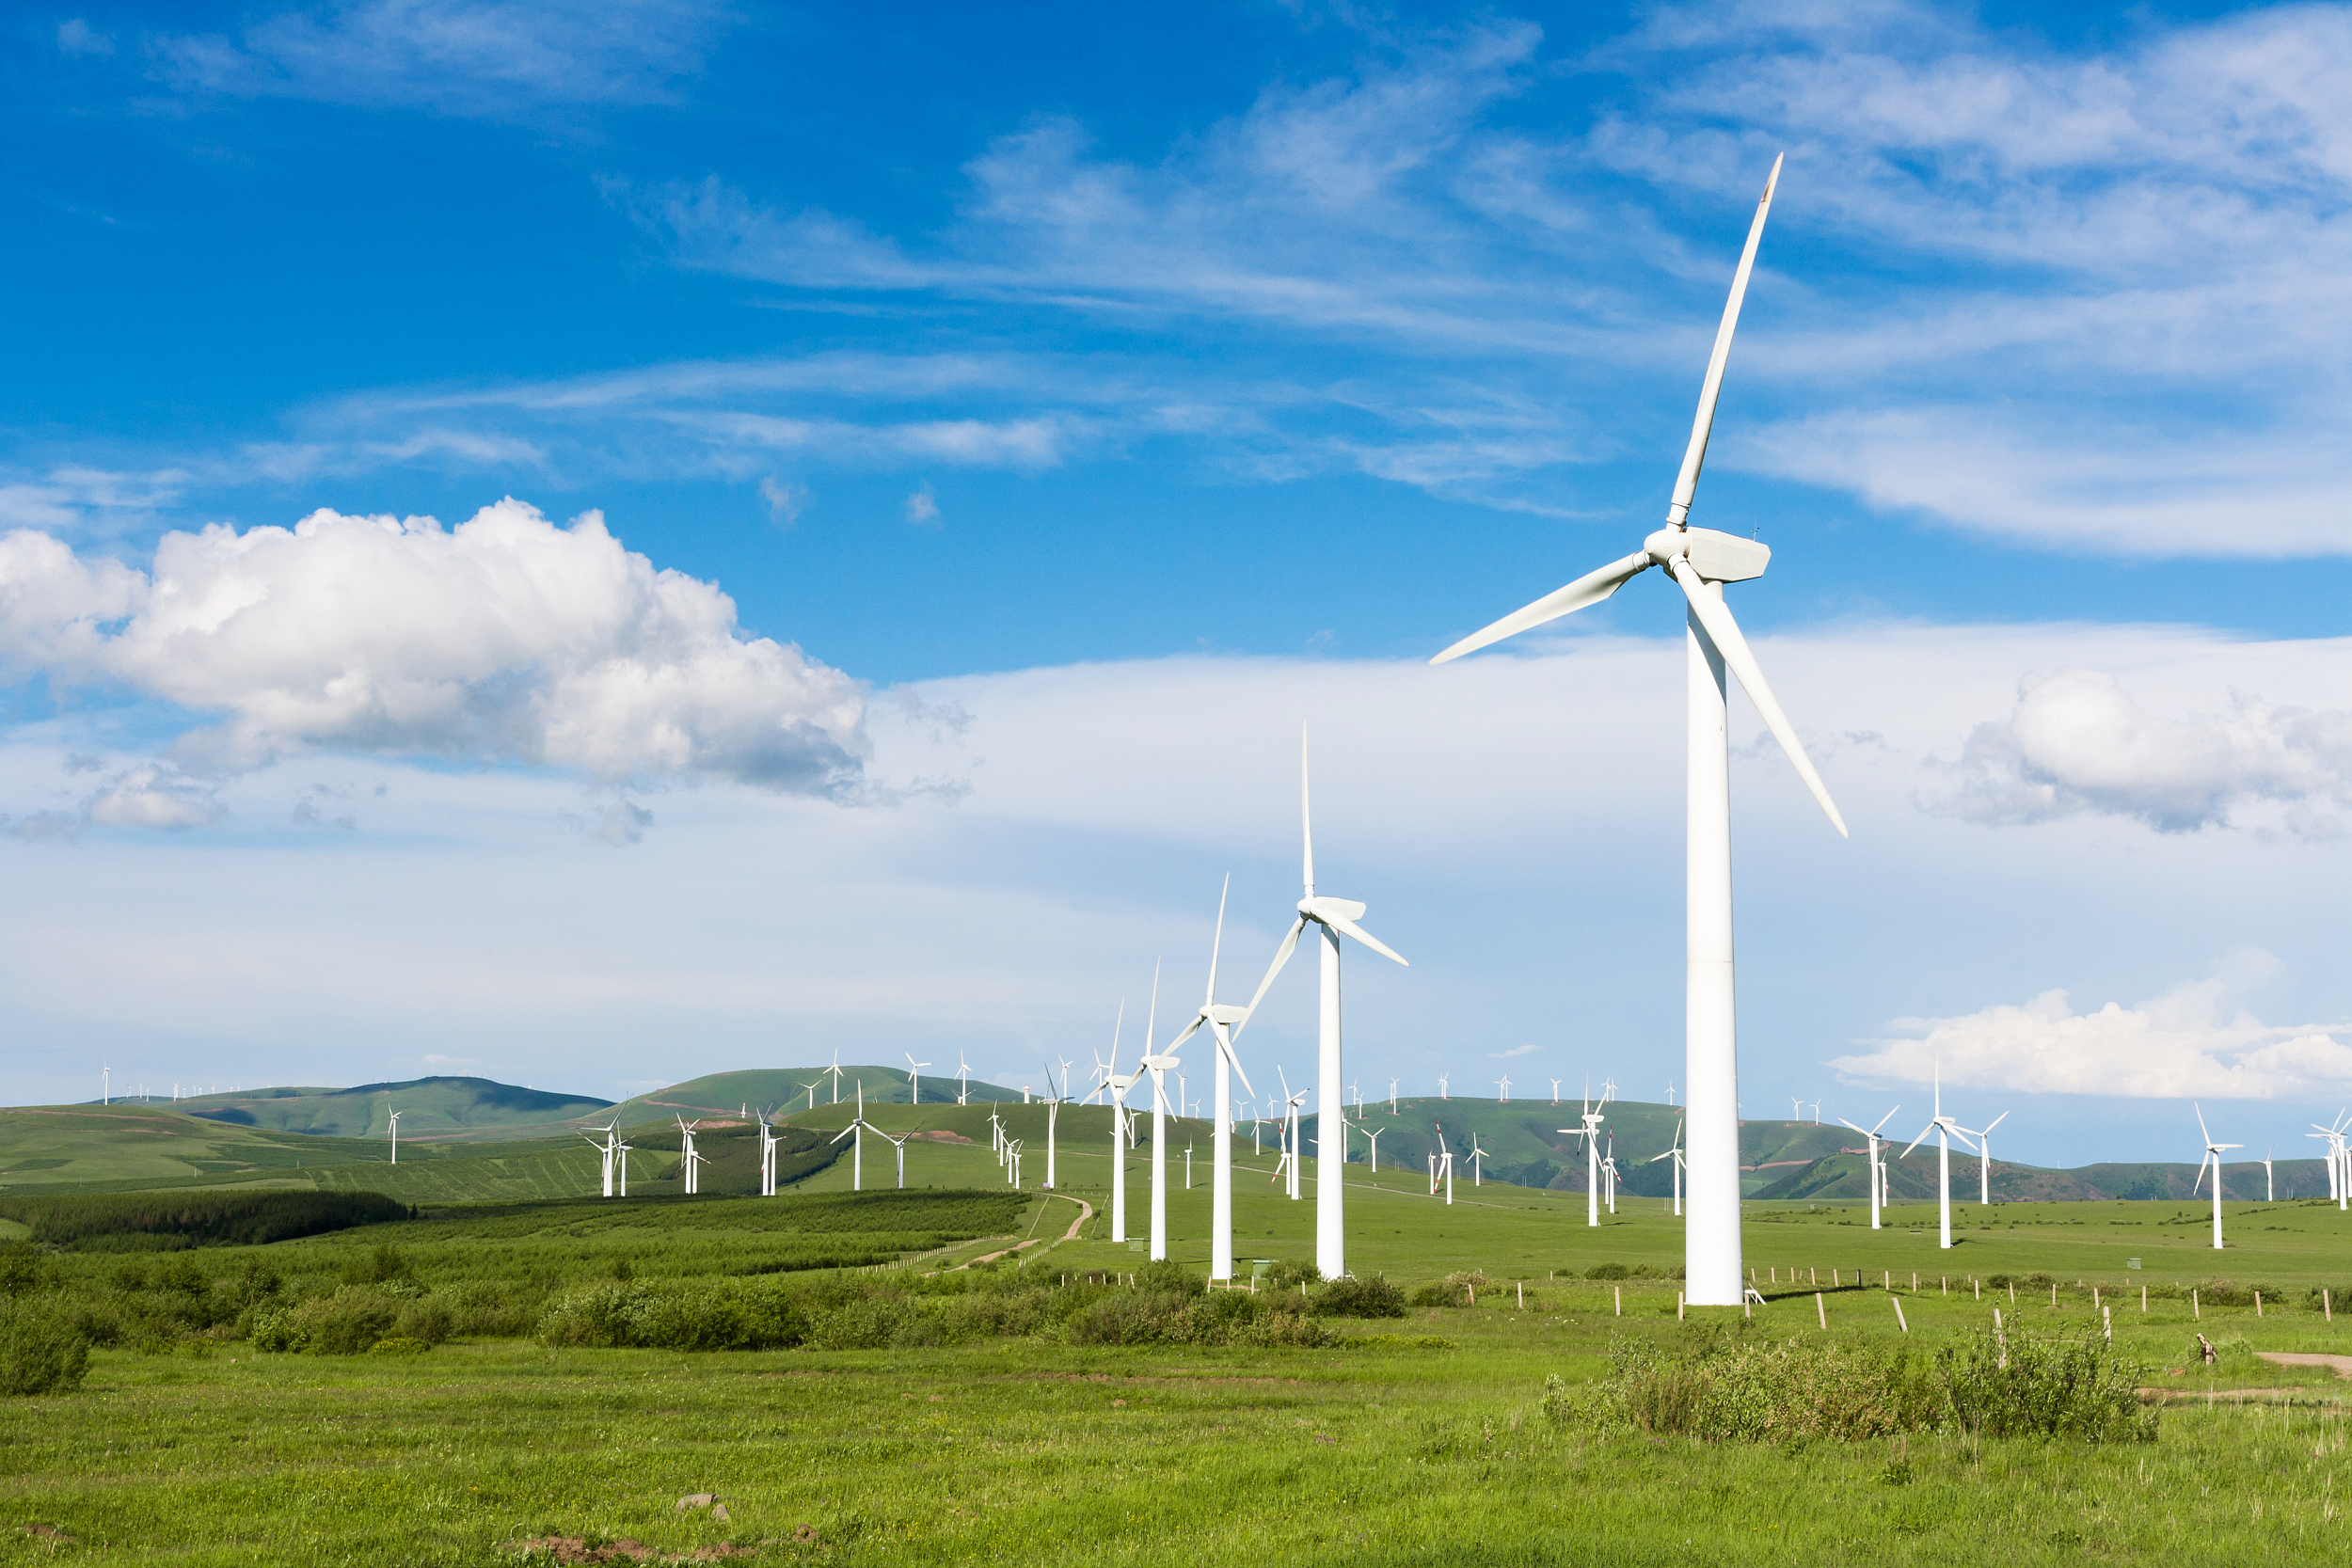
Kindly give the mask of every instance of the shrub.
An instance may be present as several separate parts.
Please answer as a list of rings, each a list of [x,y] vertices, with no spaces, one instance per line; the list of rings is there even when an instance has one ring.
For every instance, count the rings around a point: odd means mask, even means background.
[[[536,1334],[544,1344],[613,1348],[634,1347],[696,1351],[779,1348],[798,1344],[810,1338],[809,1316],[781,1293],[710,1281],[659,1290],[633,1283],[592,1286],[559,1298],[542,1315]]]
[[[1322,1282],[1323,1277],[1317,1265],[1310,1261],[1284,1259],[1274,1262],[1263,1278],[1267,1290],[1295,1293],[1302,1283],[1311,1285]]]
[[[347,1285],[368,1285],[414,1280],[413,1268],[407,1259],[389,1243],[380,1243],[367,1255],[347,1264],[342,1272],[341,1280]]]
[[[87,1341],[58,1316],[21,1305],[0,1307],[0,1395],[24,1396],[70,1391],[79,1386],[87,1369]]]
[[[378,1194],[277,1191],[262,1193],[52,1195],[0,1198],[0,1214],[30,1226],[35,1242],[110,1251],[88,1244],[103,1238],[142,1236],[162,1238],[164,1246],[206,1243],[255,1244],[411,1217],[410,1207]]]
[[[1404,1317],[1406,1310],[1406,1298],[1403,1289],[1380,1275],[1367,1278],[1348,1277],[1332,1281],[1311,1298],[1311,1310],[1321,1315],[1366,1319]]]
[[[1107,1345],[1164,1343],[1171,1339],[1170,1328],[1186,1305],[1185,1297],[1159,1291],[1120,1291],[1104,1295],[1069,1318],[1064,1330],[1072,1343]],[[1224,1292],[1227,1296],[1247,1299],[1241,1292]]]
[[[310,1354],[358,1354],[390,1334],[401,1314],[400,1301],[364,1287],[346,1287],[329,1295],[304,1302],[292,1310],[293,1334],[300,1339],[298,1350]]]
[[[1933,1425],[1940,1407],[1933,1384],[1902,1351],[1881,1351],[1834,1340],[1798,1338],[1778,1342],[1733,1338],[1662,1355],[1624,1339],[1612,1346],[1612,1375],[1582,1407],[1589,1421],[1612,1413],[1650,1433],[1772,1443],[1878,1437]]]
[[[1584,1270],[1584,1277],[1589,1280],[1602,1280],[1607,1281],[1621,1280],[1632,1277],[1632,1270],[1626,1264],[1619,1262],[1604,1262]]]
[[[0,1243],[0,1297],[14,1298],[29,1294],[49,1282],[52,1273],[40,1249],[29,1241],[18,1240]]]
[[[1134,1274],[1136,1286],[1140,1290],[1189,1296],[1202,1294],[1207,1289],[1205,1279],[1172,1259],[1161,1259],[1145,1264]],[[1302,1279],[1320,1280],[1320,1275],[1310,1263],[1289,1281],[1294,1286]]]
[[[2156,1433],[2156,1412],[2141,1405],[2137,1391],[2148,1369],[2121,1356],[2094,1332],[2065,1338],[2010,1332],[2002,1339],[1987,1329],[1942,1354],[1937,1368],[1949,1419],[1963,1430],[1994,1436],[2042,1434],[2106,1442],[2153,1441]]]

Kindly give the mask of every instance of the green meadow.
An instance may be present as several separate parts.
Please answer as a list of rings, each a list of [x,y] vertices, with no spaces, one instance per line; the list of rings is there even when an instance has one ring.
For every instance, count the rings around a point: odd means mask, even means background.
[[[1064,1108],[1055,1141],[1060,1193],[1043,1196],[1043,1107],[868,1105],[869,1118],[909,1140],[904,1196],[889,1144],[867,1134],[858,1195],[848,1148],[778,1197],[682,1195],[657,1150],[609,1203],[558,1147],[506,1189],[396,1192],[418,1217],[261,1246],[40,1248],[9,1309],[120,1319],[76,1389],[0,1402],[0,1560],[151,1563],[473,1563],[659,1559],[787,1562],[1402,1562],[1425,1563],[2327,1561],[2348,1555],[2340,1481],[2352,1410],[2329,1367],[2267,1362],[2259,1352],[2351,1355],[2349,1216],[2323,1202],[2228,1204],[2228,1248],[2212,1250],[2208,1206],[2173,1200],[1959,1206],[1954,1249],[1938,1248],[1932,1204],[1899,1203],[1877,1232],[1855,1204],[1751,1202],[1744,1237],[1763,1307],[1677,1312],[1680,1226],[1660,1197],[1627,1197],[1592,1227],[1581,1195],[1458,1178],[1448,1205],[1418,1169],[1350,1176],[1350,1263],[1422,1298],[1400,1317],[1285,1319],[1319,1342],[1102,1342],[1143,1251],[1108,1240],[1109,1124],[1099,1109]],[[1644,1354],[1792,1342],[1928,1363],[1983,1336],[1997,1307],[2016,1341],[2092,1335],[2132,1362],[2156,1423],[2153,1442],[1989,1435],[1949,1424],[1865,1440],[1753,1442],[1677,1435],[1598,1418],[1578,1398]],[[770,1291],[818,1324],[787,1349],[598,1348],[548,1331],[564,1303]],[[1313,1180],[1294,1203],[1245,1135],[1235,1156],[1237,1254],[1310,1307]],[[421,1323],[441,1310],[440,1338],[342,1354],[260,1349],[272,1312],[371,1297]],[[1168,1203],[1172,1258],[1198,1275],[1207,1265],[1207,1132],[1179,1124]],[[403,1183],[532,1158],[527,1147],[487,1144],[399,1166]],[[941,1314],[1023,1291],[1046,1315],[943,1335]],[[837,1326],[866,1293],[907,1290],[918,1307],[856,1338]],[[991,1113],[1025,1142],[1025,1192],[1010,1192],[989,1147]],[[1148,1147],[1127,1154],[1131,1233],[1148,1228]],[[848,1115],[824,1104],[793,1119],[827,1149]],[[330,1160],[293,1180],[336,1186],[367,1160]],[[728,1513],[676,1504],[709,1492]],[[1050,1316],[1086,1292],[1089,1314]]]

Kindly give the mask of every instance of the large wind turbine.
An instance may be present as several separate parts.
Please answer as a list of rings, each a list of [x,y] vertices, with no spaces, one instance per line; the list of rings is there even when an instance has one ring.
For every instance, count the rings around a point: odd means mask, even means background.
[[[1316,1223],[1316,1265],[1325,1279],[1338,1279],[1346,1274],[1344,1227],[1345,1109],[1343,1093],[1340,935],[1343,933],[1402,966],[1407,961],[1355,924],[1366,912],[1363,903],[1316,895],[1312,848],[1306,730],[1301,726],[1301,798],[1304,890],[1296,916],[1244,1015],[1251,1014],[1295,949],[1302,932],[1311,923],[1321,937],[1318,1073],[1315,1088],[1319,1128],[1319,1155]]]
[[[1444,650],[1432,662],[1443,662],[1606,599],[1626,582],[1655,564],[1668,571],[1687,599],[1688,701],[1686,1054],[1690,1194],[1686,1243],[1687,1300],[1693,1305],[1738,1306],[1743,1301],[1732,914],[1725,669],[1730,670],[1841,836],[1847,829],[1724,601],[1723,585],[1762,576],[1771,553],[1763,544],[1689,524],[1732,340],[1781,166],[1777,158],[1755,215],[1718,331],[1663,528],[1645,538],[1640,550],[1585,576]]]
[[[1873,1128],[1866,1130],[1841,1117],[1841,1122],[1866,1136],[1870,1199],[1870,1228],[1881,1229],[1884,1193],[1884,1175],[1882,1164],[1880,1131],[1899,1108],[1898,1103]]]
[[[1939,1193],[1941,1222],[1940,1247],[1947,1249],[1952,1246],[1950,1183],[1950,1138],[1959,1136],[1964,1148],[1968,1147],[1966,1134],[1955,1119],[1942,1113],[1940,1106],[1940,1065],[1936,1072],[1933,1118],[1899,1157],[1905,1158],[1931,1132],[1937,1135],[1939,1144]]]
[[[1581,1102],[1581,1129],[1557,1129],[1560,1132],[1583,1137],[1588,1158],[1588,1227],[1597,1227],[1599,1223],[1599,1191],[1600,1170],[1597,1136],[1599,1124],[1604,1118],[1604,1113],[1594,1108],[1588,1098]]]
[[[583,1131],[581,1134],[600,1154],[603,1197],[612,1198],[614,1195],[615,1155],[620,1144],[616,1132],[617,1121],[604,1129],[593,1131],[603,1133],[605,1140],[600,1145],[591,1132]]]
[[[2204,1153],[2201,1161],[2197,1185],[2193,1185],[2192,1196],[2201,1182],[2206,1165],[2210,1164],[2215,1179],[2213,1201],[2213,1247],[2217,1250],[2223,1248],[2222,1176],[2221,1153],[2244,1146],[2214,1142],[2202,1119],[2201,1107],[2198,1106],[2196,1110],[2201,1134],[2204,1139]]]
[[[921,1069],[933,1065],[929,1062],[917,1062],[912,1057],[911,1053],[901,1053],[910,1065],[911,1103],[919,1105],[919,1073]]]
[[[1222,920],[1231,881],[1229,876],[1221,895],[1204,1001],[1194,1018],[1167,1047],[1170,1058],[1195,1033],[1207,1026],[1216,1045],[1214,1080],[1215,1136],[1213,1149],[1212,1248],[1210,1278],[1229,1280],[1233,1275],[1232,1142],[1233,1134],[1231,1075],[1239,1071],[1244,1088],[1254,1097],[1254,1091],[1238,1061],[1233,1043],[1249,1014],[1247,1007],[1216,1003],[1216,994]]]

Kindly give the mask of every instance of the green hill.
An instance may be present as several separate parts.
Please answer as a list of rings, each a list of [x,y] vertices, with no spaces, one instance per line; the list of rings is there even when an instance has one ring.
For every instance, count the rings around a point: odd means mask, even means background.
[[[593,1118],[599,1124],[615,1115],[624,1128],[685,1117],[739,1117],[766,1108],[806,1114],[812,1107],[819,1111],[836,1103],[834,1080],[830,1068],[749,1069],[712,1074],[653,1090],[625,1101]],[[861,1086],[867,1105],[912,1104],[914,1088],[905,1069],[842,1066],[839,1070],[837,1102],[844,1107],[854,1105]],[[954,1105],[960,1087],[952,1075],[938,1078],[926,1071],[919,1083],[923,1104]],[[971,1103],[1023,1102],[1023,1091],[974,1079],[963,1091]]]
[[[282,1087],[187,1099],[172,1103],[173,1111],[222,1123],[277,1131],[350,1138],[385,1137],[390,1112],[399,1111],[402,1141],[511,1136],[523,1128],[542,1132],[559,1130],[563,1124],[607,1110],[613,1102],[592,1097],[531,1089],[477,1077],[439,1076],[408,1081],[370,1084],[348,1088]]]

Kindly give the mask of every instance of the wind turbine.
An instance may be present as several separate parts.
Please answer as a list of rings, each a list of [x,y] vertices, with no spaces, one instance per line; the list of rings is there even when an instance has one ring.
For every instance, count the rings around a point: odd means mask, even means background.
[[[2205,1152],[2201,1161],[2198,1181],[2201,1185],[2206,1164],[2210,1163],[2215,1178],[2215,1189],[2213,1198],[2213,1244],[2216,1250],[2223,1248],[2222,1178],[2221,1152],[2244,1147],[2236,1144],[2222,1144],[2214,1142],[2201,1117],[2201,1106],[2196,1108],[2201,1132],[2205,1140]],[[2198,1188],[2193,1184],[2192,1196]]]
[[[397,1165],[397,1124],[402,1113],[396,1112],[389,1112],[389,1133],[390,1145],[390,1153],[389,1164]]]
[[[1557,1129],[1558,1132],[1584,1138],[1588,1159],[1588,1227],[1597,1227],[1599,1223],[1599,1156],[1597,1132],[1605,1114],[1593,1106],[1587,1098],[1582,1103],[1581,1129]]]
[[[1682,1122],[1678,1119],[1674,1141],[1667,1151],[1652,1158],[1648,1163],[1670,1159],[1672,1163],[1674,1213],[1678,1217],[1682,1214],[1682,1181],[1685,1161],[1681,1145]]]
[[[1153,1054],[1152,1044],[1155,1024],[1159,965],[1155,963],[1154,980],[1147,1018],[1146,1038],[1138,1065],[1150,1074],[1152,1090],[1151,1212],[1149,1259],[1162,1261],[1168,1257],[1167,1173],[1166,1169],[1168,1099],[1165,1090],[1166,1072],[1177,1066],[1176,1058],[1167,1053]]]
[[[1690,525],[1689,519],[1713,422],[1727,356],[1781,166],[1777,158],[1757,207],[1719,328],[1663,528],[1646,537],[1640,549],[1550,594],[1442,651],[1432,662],[1444,662],[1605,599],[1653,564],[1668,571],[1687,600],[1688,703],[1686,1039],[1691,1193],[1686,1240],[1687,1300],[1694,1305],[1737,1306],[1744,1300],[1741,1243],[1725,670],[1735,676],[1841,837],[1847,828],[1768,684],[1723,596],[1723,585],[1762,576],[1771,551],[1760,543]]]
[[[933,1065],[929,1062],[917,1062],[912,1057],[911,1053],[902,1053],[910,1065],[911,1103],[920,1105],[919,1087],[919,1069]]]
[[[680,1117],[677,1120],[682,1135],[682,1150],[681,1161],[684,1171],[685,1192],[691,1196],[698,1193],[698,1171],[700,1163],[695,1147],[694,1131],[700,1120],[690,1124]]]
[[[845,1138],[851,1138],[853,1146],[852,1193],[862,1192],[862,1139],[866,1122],[861,1115],[829,1141],[836,1144]]]
[[[1061,1094],[1053,1093],[1054,1078],[1051,1062],[1047,1063],[1046,1078],[1048,1088],[1045,1103],[1048,1113],[1048,1141],[1046,1173],[1042,1188],[1049,1190],[1057,1189],[1057,1129],[1058,1107],[1068,1096],[1068,1064],[1065,1060]]]
[[[1243,1088],[1254,1097],[1254,1090],[1240,1065],[1233,1044],[1250,1014],[1249,1007],[1217,1003],[1216,999],[1222,921],[1230,887],[1230,874],[1222,889],[1204,999],[1196,1015],[1167,1047],[1169,1057],[1204,1026],[1210,1031],[1216,1049],[1214,1061],[1214,1117],[1211,1279],[1229,1280],[1233,1275],[1232,1144],[1234,1131],[1231,1078],[1239,1072]],[[1190,1187],[1190,1146],[1188,1142],[1186,1187]]]
[[[1385,1129],[1374,1128],[1365,1133],[1369,1148],[1369,1174],[1376,1175],[1377,1169],[1376,1139]]]
[[[2344,1135],[2345,1113],[2340,1110],[2339,1116],[2331,1125],[2310,1124],[2315,1129],[2309,1136],[2325,1139],[2328,1145],[2326,1164],[2329,1183],[2329,1198],[2338,1203],[2341,1212],[2347,1205],[2347,1195],[2352,1192],[2352,1184],[2345,1180],[2346,1140]]]
[[[1899,1103],[1887,1113],[1873,1128],[1866,1130],[1841,1117],[1840,1122],[1866,1136],[1870,1196],[1870,1228],[1882,1228],[1882,1212],[1885,1191],[1884,1172],[1882,1163],[1880,1131],[1899,1108]]]
[[[1560,1080],[1550,1080],[1552,1086],[1552,1096],[1550,1103],[1556,1106],[1559,1102],[1559,1091]]]
[[[1136,1080],[1136,1074],[1120,1075],[1116,1066],[1120,1032],[1123,1027],[1123,997],[1115,1020],[1114,1038],[1110,1057],[1104,1069],[1104,1085],[1109,1092],[1112,1150],[1111,1170],[1112,1243],[1122,1243],[1126,1241],[1126,1143],[1124,1096]]]
[[[1989,1134],[2009,1113],[2005,1111],[1981,1131],[1963,1130],[1978,1140],[1980,1178],[1980,1205],[1991,1207],[1989,1178],[1991,1163],[1989,1141]]]
[[[2273,1157],[2275,1153],[2275,1145],[2266,1150],[2264,1160],[2265,1174],[2265,1202],[2276,1202],[2275,1182],[2275,1173],[2273,1169]]]
[[[833,1052],[833,1062],[829,1067],[820,1070],[820,1074],[831,1073],[833,1080],[831,1103],[837,1104],[839,1082],[843,1072],[838,1063],[838,1047]]]
[[[776,1196],[777,1160],[776,1151],[779,1140],[775,1138],[769,1112],[763,1110],[757,1121],[761,1140],[760,1150],[760,1196]]]
[[[1940,1064],[1936,1069],[1933,1118],[1899,1157],[1906,1158],[1931,1132],[1937,1135],[1939,1144],[1939,1191],[1941,1224],[1940,1247],[1947,1249],[1952,1246],[1949,1149],[1951,1137],[1958,1135],[1966,1148],[1966,1135],[1956,1120],[1940,1111]]]
[[[1285,1096],[1285,1112],[1281,1126],[1284,1141],[1282,1160],[1278,1164],[1278,1176],[1286,1164],[1288,1180],[1287,1196],[1294,1201],[1302,1197],[1301,1172],[1303,1147],[1300,1108],[1309,1092],[1306,1088],[1294,1092],[1288,1090],[1286,1073],[1277,1067]]]
[[[957,1104],[962,1105],[968,1102],[968,1086],[969,1068],[960,1048],[958,1075],[959,1086]]]
[[[809,1102],[808,1109],[813,1112],[815,1105],[815,1089],[822,1084],[824,1075],[821,1069],[818,1076],[799,1087],[806,1091]]]
[[[609,1199],[614,1196],[615,1155],[619,1145],[615,1122],[602,1130],[594,1130],[603,1133],[606,1141],[599,1145],[590,1132],[584,1130],[580,1135],[599,1150],[601,1158],[602,1196]]]
[[[1393,1117],[1398,1115],[1397,1102],[1397,1097],[1399,1083],[1399,1079],[1391,1078],[1390,1100],[1391,1103],[1391,1113]]]
[[[1440,1088],[1440,1100],[1444,1101],[1450,1098],[1448,1091],[1449,1074],[1439,1073],[1438,1078]]]
[[[1356,924],[1365,911],[1363,903],[1316,895],[1310,806],[1306,729],[1301,725],[1301,798],[1304,893],[1296,907],[1298,912],[1248,1008],[1250,1014],[1295,949],[1304,928],[1312,924],[1321,937],[1318,1071],[1315,1088],[1321,1134],[1316,1222],[1316,1264],[1325,1279],[1337,1279],[1346,1275],[1344,1224],[1345,1110],[1343,1092],[1340,935],[1343,933],[1402,966],[1407,962]]]
[[[618,1178],[618,1187],[619,1196],[625,1199],[628,1195],[628,1154],[634,1148],[624,1141],[614,1144],[613,1149]]]
[[[1476,1131],[1473,1130],[1470,1155],[1473,1165],[1473,1186],[1483,1186],[1483,1162],[1486,1152],[1480,1145]]]
[[[1509,1092],[1510,1081],[1506,1076],[1497,1081],[1497,1085],[1499,1089],[1499,1103],[1509,1103]]]
[[[1618,1178],[1618,1170],[1613,1156],[1613,1131],[1609,1136],[1609,1147],[1600,1165],[1606,1187],[1606,1199],[1609,1212],[1613,1216],[1616,1212],[1616,1193]]]

